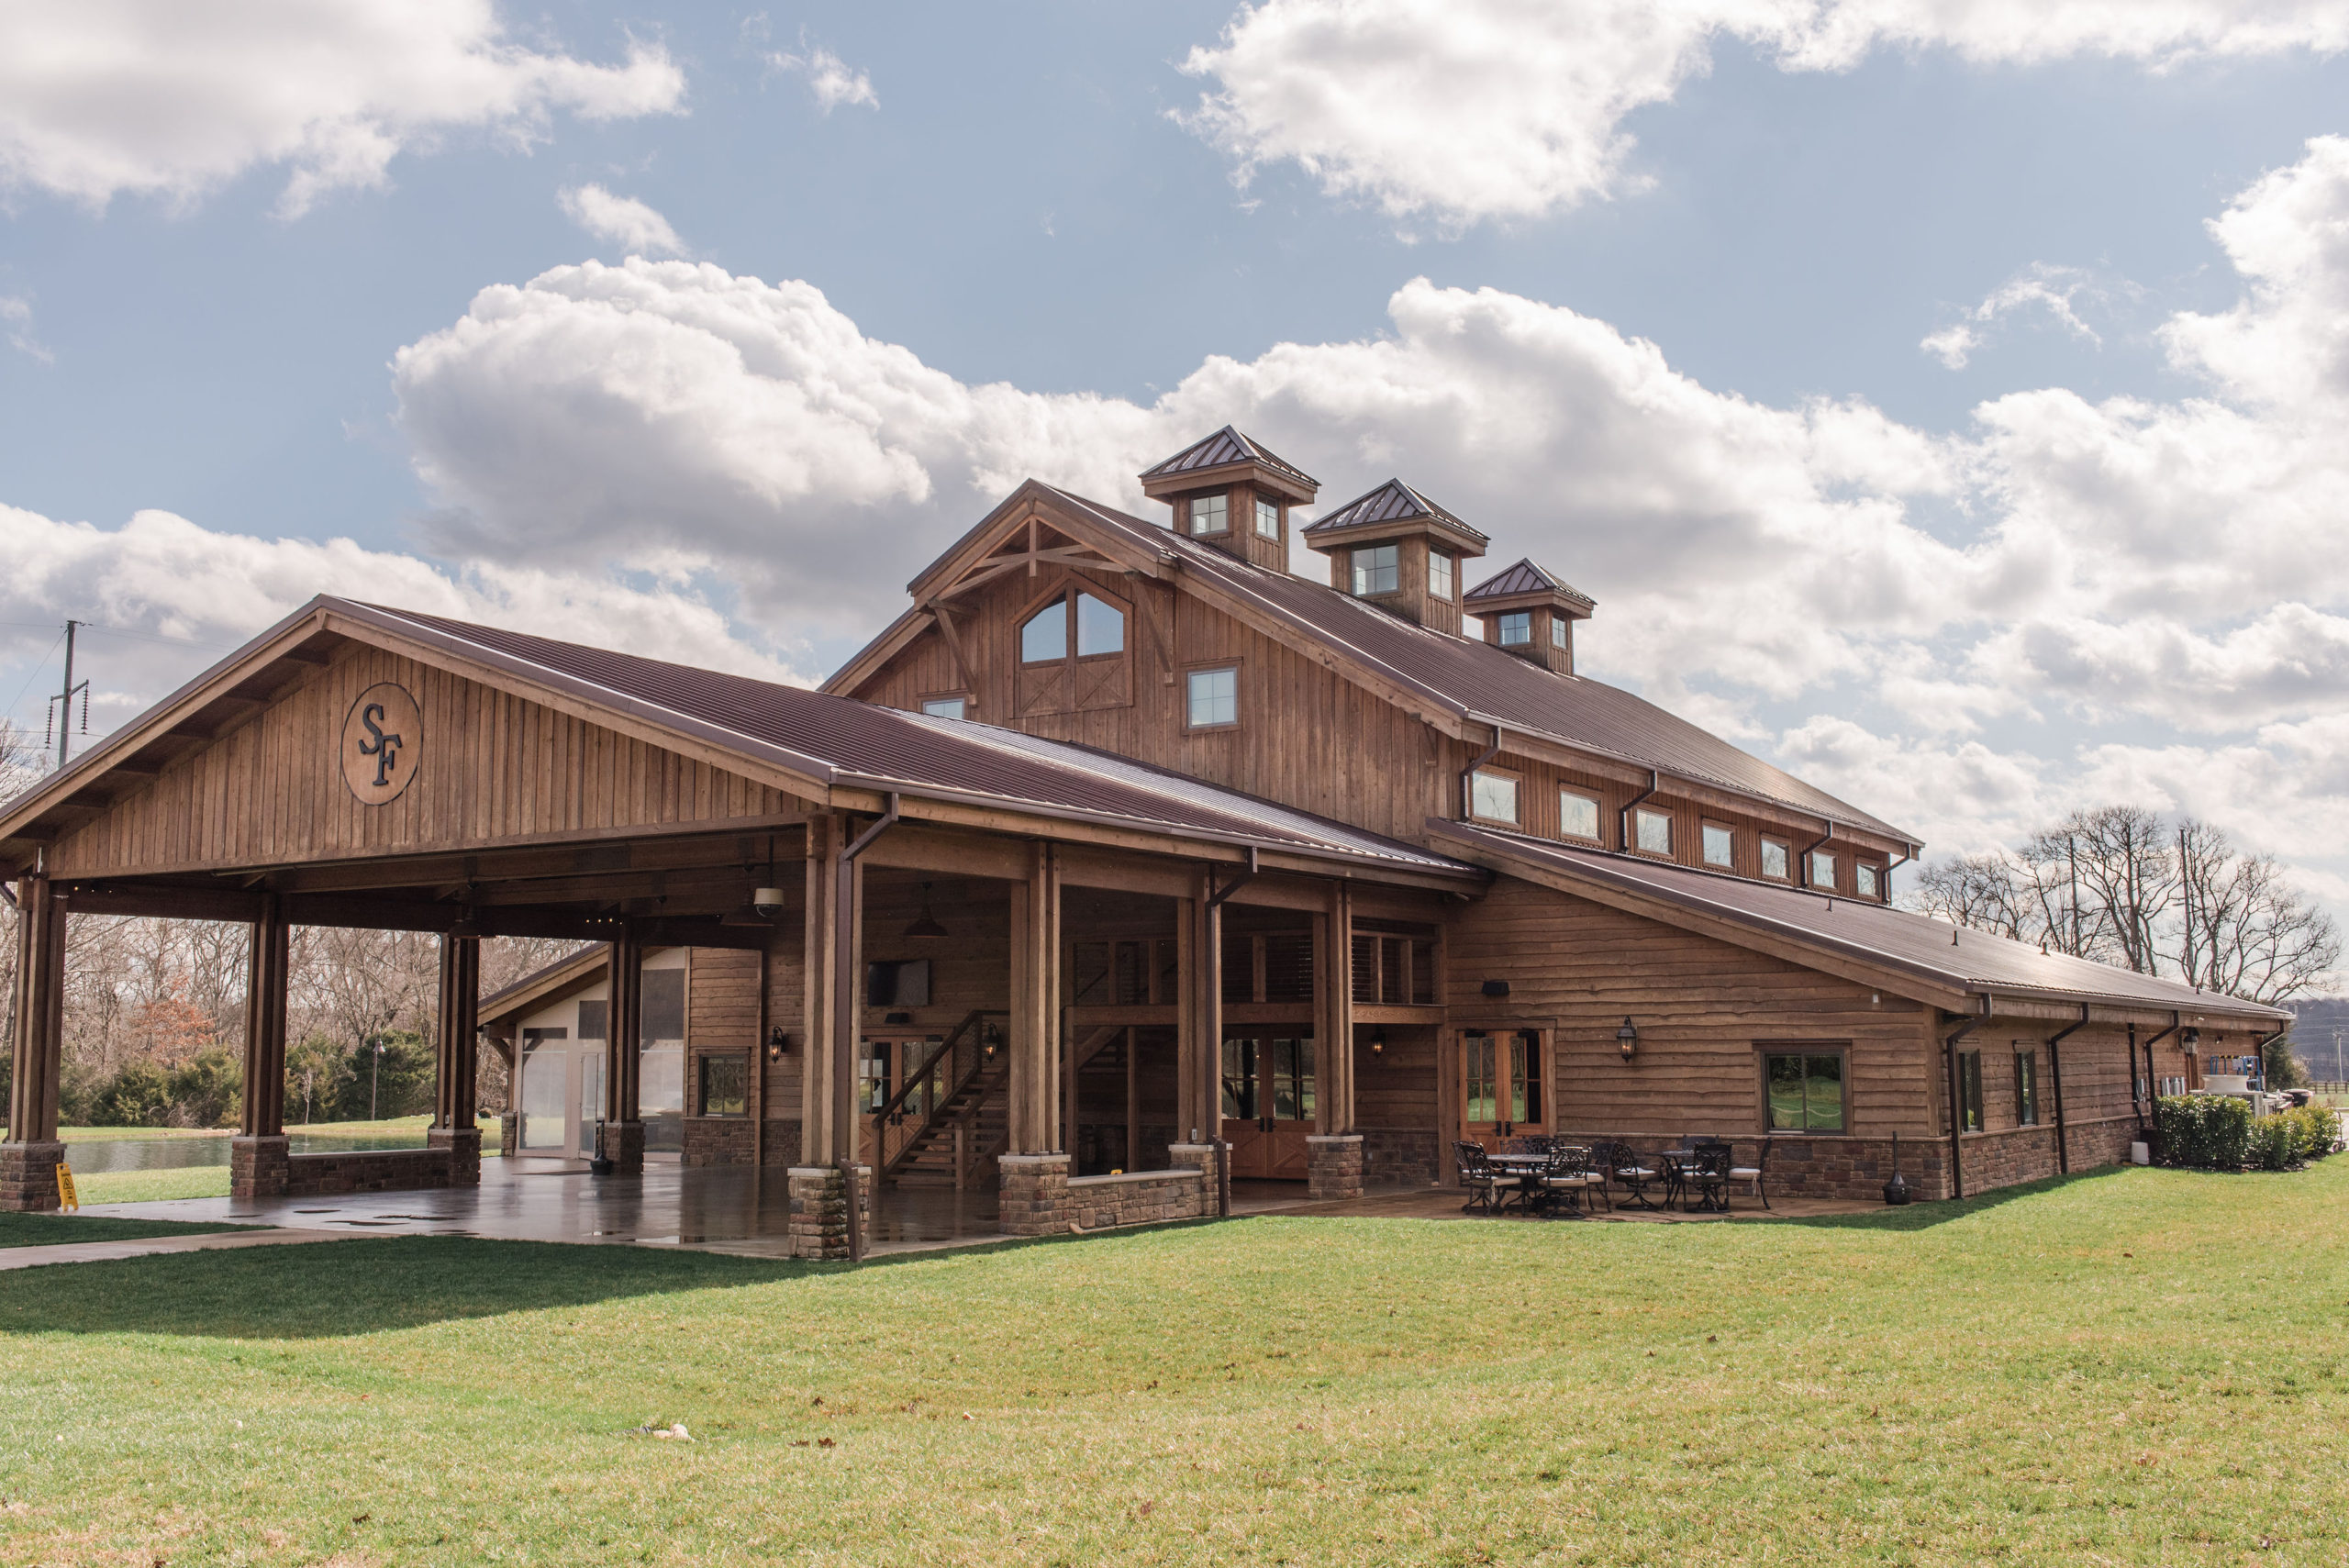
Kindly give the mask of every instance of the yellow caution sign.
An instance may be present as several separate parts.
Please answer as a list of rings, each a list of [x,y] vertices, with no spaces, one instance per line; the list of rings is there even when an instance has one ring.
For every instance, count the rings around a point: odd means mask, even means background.
[[[70,1165],[61,1161],[55,1167],[56,1183],[59,1195],[59,1206],[61,1209],[79,1211],[78,1195]]]

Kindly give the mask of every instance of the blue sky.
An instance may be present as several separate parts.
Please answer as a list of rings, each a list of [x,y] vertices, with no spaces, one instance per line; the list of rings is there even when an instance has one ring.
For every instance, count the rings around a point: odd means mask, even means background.
[[[1397,471],[1497,536],[1492,568],[1531,552],[1600,600],[1586,654],[1599,674],[1642,689],[1949,849],[1981,848],[2076,803],[2117,797],[2210,815],[2343,897],[2349,639],[2338,520],[2349,497],[2349,6],[2183,1],[2143,15],[2050,5],[2015,33],[2000,7],[1840,5],[1543,7],[1497,0],[723,8],[384,1],[324,20],[273,4],[224,5],[197,49],[161,6],[97,4],[1,23],[0,165],[0,699],[38,730],[57,619],[93,618],[94,724],[117,721],[315,590],[359,593],[767,673],[820,676],[883,621],[911,572],[1027,472],[1121,501],[1141,464],[1231,418],[1321,476],[1335,505]],[[652,209],[684,255],[592,218],[590,189]],[[72,81],[28,76],[61,43],[85,62]]]

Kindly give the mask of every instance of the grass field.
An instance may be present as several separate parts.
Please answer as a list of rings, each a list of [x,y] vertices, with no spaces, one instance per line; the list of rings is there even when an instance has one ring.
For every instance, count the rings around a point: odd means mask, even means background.
[[[76,1184],[83,1204],[93,1206],[228,1195],[229,1173],[227,1164],[149,1170],[77,1173]],[[61,1140],[69,1142],[161,1139],[228,1138],[234,1129],[184,1129],[140,1128],[71,1128],[61,1129]],[[431,1119],[428,1114],[415,1117],[368,1121],[295,1125],[286,1129],[290,1133],[337,1136],[372,1136],[402,1133],[422,1134]],[[485,1159],[497,1156],[497,1124],[493,1120],[483,1123]]]
[[[128,1240],[167,1235],[202,1233],[254,1228],[234,1223],[195,1223],[53,1214],[0,1213],[0,1249]]]
[[[1265,1218],[911,1259],[850,1271],[663,1251],[411,1238],[189,1255],[0,1274],[0,1562],[302,1562],[1341,1563],[2341,1562],[2349,1456],[2349,1157],[2301,1174],[2224,1177],[2145,1169],[2101,1173],[1983,1200],[1830,1220],[1673,1226]],[[679,1420],[692,1443],[631,1430]]]

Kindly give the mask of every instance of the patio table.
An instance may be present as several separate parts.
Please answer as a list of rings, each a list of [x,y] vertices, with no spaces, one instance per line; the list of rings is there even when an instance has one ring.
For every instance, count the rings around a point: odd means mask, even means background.
[[[1496,1168],[1523,1178],[1516,1202],[1521,1211],[1531,1213],[1538,1195],[1545,1207],[1553,1196],[1541,1184],[1549,1166],[1550,1157],[1547,1153],[1492,1153],[1487,1156],[1489,1163]]]

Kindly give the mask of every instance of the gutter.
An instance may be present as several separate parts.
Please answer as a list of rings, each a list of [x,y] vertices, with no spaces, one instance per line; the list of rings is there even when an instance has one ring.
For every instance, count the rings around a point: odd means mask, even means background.
[[[1943,1040],[1949,1087],[1949,1134],[1953,1198],[1965,1196],[1962,1179],[1960,1085],[1956,1046],[1990,1017],[1993,1000],[1989,994],[1984,993],[1979,1016],[1969,1018]]]
[[[2068,1144],[2060,1057],[2060,1044],[2066,1038],[2087,1025],[2090,1014],[2089,1005],[2082,1002],[2080,1020],[2054,1033],[2045,1042],[2049,1050],[2058,1140],[2059,1173],[2068,1174]]]
[[[855,1059],[860,1007],[856,969],[861,902],[856,895],[855,861],[881,836],[900,821],[900,796],[893,792],[886,796],[886,812],[835,853],[833,876],[835,910],[833,1007],[833,1111],[836,1130],[854,1126]],[[858,1167],[852,1141],[839,1162],[846,1191],[847,1228],[851,1262],[861,1262],[865,1251]]]
[[[1631,814],[1634,808],[1657,793],[1660,787],[1660,771],[1651,768],[1650,773],[1650,783],[1647,788],[1624,805],[1619,811],[1619,833],[1618,852],[1631,853]]]

